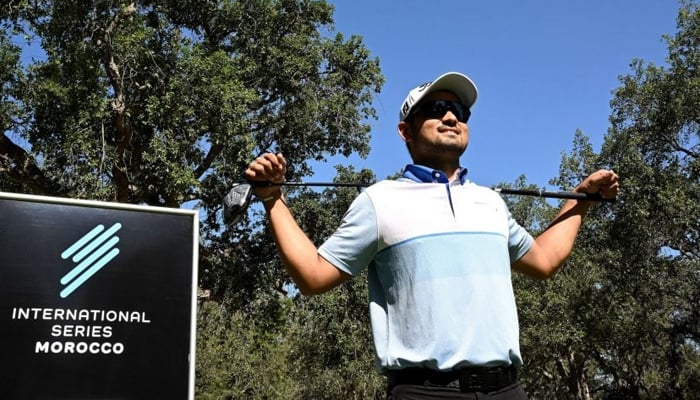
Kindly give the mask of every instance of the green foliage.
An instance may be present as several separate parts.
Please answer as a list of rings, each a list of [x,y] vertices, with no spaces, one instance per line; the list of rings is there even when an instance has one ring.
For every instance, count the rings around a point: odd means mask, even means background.
[[[324,295],[307,298],[298,298],[295,304],[295,318],[290,336],[293,348],[291,363],[293,380],[305,383],[300,386],[299,398],[318,399],[381,399],[385,398],[386,384],[385,379],[376,373],[368,313],[368,293],[366,276],[360,276]]]
[[[298,398],[299,383],[290,380],[286,356],[291,351],[284,330],[269,331],[259,325],[257,320],[239,311],[230,312],[220,305],[213,302],[205,302],[199,306],[198,314],[196,374],[195,381],[195,395],[197,399],[211,400],[234,399],[280,399]]]
[[[17,135],[8,132],[17,132],[21,130],[23,121],[26,117],[23,104],[16,99],[21,90],[19,84],[23,77],[20,60],[21,51],[20,47],[12,43],[12,33],[1,29],[0,34],[0,81],[0,127],[2,131],[0,138],[0,187],[6,187],[10,190],[21,191],[22,186],[16,182],[20,177],[27,178],[27,185],[36,185],[36,170],[30,170],[21,168],[14,159],[4,154],[26,154],[22,148],[14,143]]]
[[[0,125],[4,131],[17,127],[17,122],[18,115],[21,109],[21,105],[15,102],[14,98],[17,93],[16,88],[17,80],[21,78],[20,73],[20,59],[21,49],[17,46],[12,44],[10,37],[4,32],[0,32],[0,63],[3,67],[0,71]]]

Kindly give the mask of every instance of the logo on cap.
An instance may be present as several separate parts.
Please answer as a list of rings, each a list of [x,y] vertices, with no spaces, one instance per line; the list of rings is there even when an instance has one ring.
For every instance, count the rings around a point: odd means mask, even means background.
[[[122,225],[120,223],[116,223],[106,230],[103,224],[98,225],[66,249],[61,254],[61,258],[65,260],[72,257],[72,261],[78,263],[73,269],[61,278],[60,283],[66,287],[60,293],[60,298],[65,298],[82,285],[119,254],[119,249],[114,247],[118,243],[120,239],[114,234],[121,229]]]
[[[403,111],[402,111],[405,116],[408,112],[410,108],[409,103],[408,101],[405,101],[403,107]]]
[[[418,91],[422,91],[431,86],[433,82],[434,81],[432,81],[424,83],[418,87]]]

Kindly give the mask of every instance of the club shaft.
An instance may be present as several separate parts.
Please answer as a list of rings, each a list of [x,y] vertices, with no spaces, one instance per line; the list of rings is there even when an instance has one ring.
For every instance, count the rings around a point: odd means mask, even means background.
[[[493,190],[501,194],[508,195],[531,196],[545,198],[572,199],[610,203],[614,203],[617,199],[613,198],[604,198],[599,194],[581,193],[577,192],[532,190],[499,188],[493,188]],[[373,183],[331,182],[290,182],[278,183],[255,181],[248,182],[254,186],[285,186],[308,187],[350,187],[361,188],[370,186]]]
[[[506,189],[506,188],[495,188],[494,190],[499,193],[509,195],[532,196],[546,198],[573,199],[594,201],[599,202],[613,203],[617,200],[614,198],[605,198],[598,194],[571,192],[557,192],[537,190]]]
[[[262,185],[258,185],[257,182],[252,182],[252,186],[286,186],[309,187],[367,187],[373,184],[371,183],[361,183],[339,182],[338,183],[332,182],[290,182],[278,183],[262,182]]]

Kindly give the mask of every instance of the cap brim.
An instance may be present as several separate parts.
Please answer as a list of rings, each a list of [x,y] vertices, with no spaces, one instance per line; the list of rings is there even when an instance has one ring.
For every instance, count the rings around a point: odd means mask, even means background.
[[[471,108],[477,100],[478,94],[477,88],[471,79],[461,73],[449,72],[435,79],[427,91],[422,94],[421,98],[431,93],[438,91],[449,91],[455,94],[466,107]]]

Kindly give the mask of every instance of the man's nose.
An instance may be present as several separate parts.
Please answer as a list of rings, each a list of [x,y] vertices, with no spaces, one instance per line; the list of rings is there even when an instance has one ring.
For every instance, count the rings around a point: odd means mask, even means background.
[[[453,125],[453,126],[457,124],[458,120],[456,116],[452,111],[448,110],[442,117],[442,121],[447,124]]]

